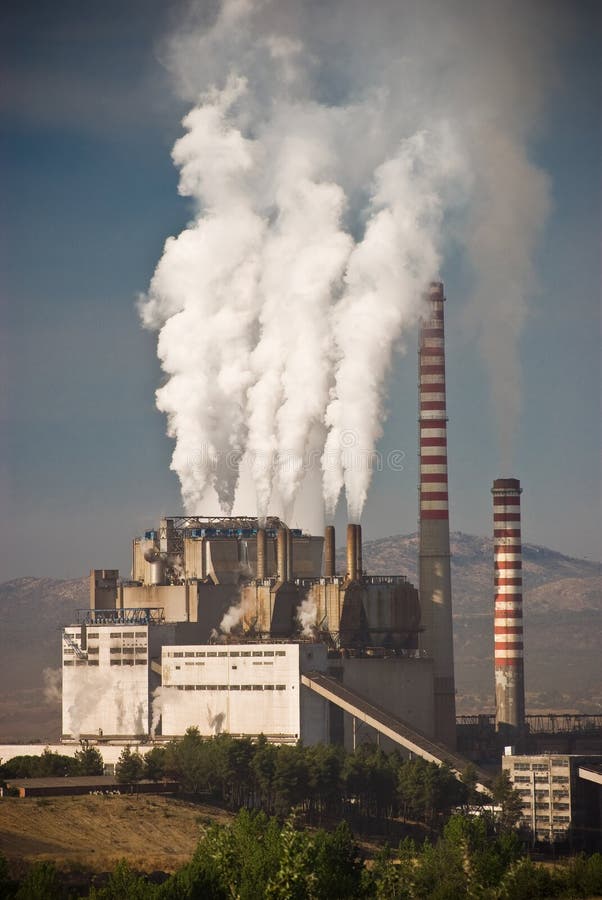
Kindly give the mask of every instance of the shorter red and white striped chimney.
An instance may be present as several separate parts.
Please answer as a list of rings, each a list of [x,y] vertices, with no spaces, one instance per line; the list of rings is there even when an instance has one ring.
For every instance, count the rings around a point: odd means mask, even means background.
[[[512,478],[499,478],[494,481],[492,490],[494,510],[494,577],[495,585],[494,648],[496,711],[496,725],[523,728],[525,710],[524,687],[521,536],[520,494],[521,489],[519,480]]]

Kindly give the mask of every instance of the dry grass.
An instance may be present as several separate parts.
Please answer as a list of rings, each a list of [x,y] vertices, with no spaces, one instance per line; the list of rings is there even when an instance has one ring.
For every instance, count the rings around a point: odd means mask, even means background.
[[[229,821],[231,817],[221,810],[168,797],[135,795],[129,796],[88,796],[45,798],[5,798],[0,801],[0,853],[7,857],[14,872],[35,861],[50,860],[61,870],[77,869],[99,872],[111,871],[119,859],[125,858],[132,867],[141,872],[161,871],[172,872],[189,860],[205,826],[212,823]]]

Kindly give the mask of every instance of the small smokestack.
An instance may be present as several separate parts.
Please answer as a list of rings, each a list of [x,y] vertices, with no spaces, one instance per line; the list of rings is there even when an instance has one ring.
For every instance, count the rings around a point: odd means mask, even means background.
[[[267,538],[265,528],[260,527],[257,531],[256,545],[257,553],[256,578],[259,579],[265,579],[266,575]]]
[[[444,331],[444,291],[442,282],[433,282],[430,286],[428,298],[429,312],[421,327],[419,350],[419,416],[420,452],[419,583],[423,632],[420,639],[421,647],[433,658],[435,721],[435,736],[438,741],[452,748],[456,745],[456,724],[449,525],[448,508],[445,360]]]
[[[287,579],[287,574],[288,564],[287,560],[288,554],[288,539],[286,527],[282,526],[278,529],[277,536],[277,564],[278,580],[284,583]]]
[[[358,576],[357,569],[357,526],[350,522],[347,526],[347,578],[351,581],[356,581]]]
[[[334,577],[336,568],[336,553],[335,530],[334,526],[330,525],[325,527],[324,552],[324,575],[326,578],[330,578]]]
[[[357,577],[361,578],[363,574],[363,561],[362,538],[362,529],[360,524],[356,524],[356,561]]]
[[[293,549],[293,536],[291,530],[287,528],[287,550],[286,581],[293,581],[293,564],[294,560]]]
[[[496,709],[496,722],[498,727],[505,725],[520,729],[524,726],[525,703],[524,688],[522,583],[522,559],[520,497],[522,491],[519,480],[512,478],[500,478],[495,480],[492,486],[494,518],[494,572],[495,590],[494,645]]]

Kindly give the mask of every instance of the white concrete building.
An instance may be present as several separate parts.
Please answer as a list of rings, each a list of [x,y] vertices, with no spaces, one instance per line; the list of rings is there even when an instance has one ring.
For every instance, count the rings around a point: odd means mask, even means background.
[[[63,736],[67,738],[83,736],[130,737],[148,734],[150,725],[149,682],[149,626],[138,624],[112,624],[108,625],[72,626],[63,631],[63,685],[62,690]]]
[[[212,735],[224,732],[237,736],[257,736],[263,733],[268,739],[281,743],[303,741],[305,745],[328,741],[328,704],[301,685],[301,672],[306,671],[326,671],[327,649],[323,644],[285,643],[261,643],[220,645],[162,646],[162,687],[154,693],[155,714],[160,712],[161,720],[155,719],[163,738],[181,735],[191,726],[197,727],[202,735]]]

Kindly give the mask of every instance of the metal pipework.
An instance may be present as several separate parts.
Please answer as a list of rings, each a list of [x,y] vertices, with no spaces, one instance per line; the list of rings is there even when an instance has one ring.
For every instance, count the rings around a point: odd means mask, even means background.
[[[331,578],[335,576],[336,570],[336,555],[335,528],[331,525],[325,526],[324,547],[324,576],[327,578]]]
[[[258,528],[257,533],[257,541],[256,545],[257,549],[257,554],[256,577],[261,580],[265,579],[266,575],[267,538],[265,528]]]
[[[357,567],[357,526],[350,522],[347,526],[347,578],[351,581],[356,581],[358,576]]]
[[[288,529],[285,527],[279,527],[277,534],[277,566],[278,580],[282,582],[287,581],[288,559],[288,537],[287,533]]]

